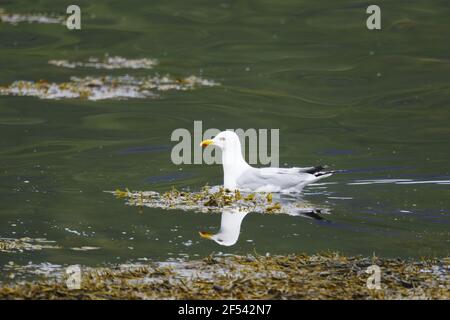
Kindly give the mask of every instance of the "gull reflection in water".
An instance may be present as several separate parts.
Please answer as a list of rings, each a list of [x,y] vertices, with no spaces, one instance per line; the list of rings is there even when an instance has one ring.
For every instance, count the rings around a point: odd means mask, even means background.
[[[221,216],[221,221],[220,230],[216,233],[201,231],[199,233],[202,238],[212,240],[220,245],[229,246],[235,245],[239,238],[242,222],[246,215],[252,211],[247,208],[237,207],[231,207],[229,208],[223,208]],[[310,218],[317,220],[328,221],[320,214],[328,214],[329,212],[328,208],[318,208],[305,201],[301,202],[278,198],[277,200],[281,200],[287,210],[281,214],[293,216],[298,216]]]
[[[215,234],[203,231],[199,232],[200,236],[207,239],[213,240],[217,243],[224,246],[230,246],[234,245],[237,241],[239,237],[241,226],[242,221],[249,212],[249,210],[243,211],[238,208],[224,208],[222,212],[221,219],[221,224],[219,232]]]

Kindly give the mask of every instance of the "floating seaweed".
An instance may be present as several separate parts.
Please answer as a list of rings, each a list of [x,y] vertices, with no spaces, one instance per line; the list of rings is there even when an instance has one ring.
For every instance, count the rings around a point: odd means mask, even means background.
[[[187,211],[212,212],[222,212],[223,209],[236,209],[240,211],[265,213],[266,214],[272,214],[283,213],[293,215],[307,215],[312,212],[328,213],[328,208],[316,208],[311,204],[303,200],[289,201],[278,196],[274,201],[275,196],[270,193],[259,192],[255,193],[245,193],[238,190],[233,191],[219,187],[212,188],[205,186],[200,192],[194,192],[180,191],[174,188],[162,194],[154,191],[131,191],[127,189],[125,191],[119,190],[112,192],[116,197],[125,199],[128,205],[135,206],[168,209],[175,209]]]
[[[5,274],[9,280],[21,281],[18,279],[31,279],[29,278],[38,279],[45,279],[56,278],[61,276],[62,266],[46,262],[37,264],[32,263],[31,261],[26,264],[18,264],[13,261],[9,261],[8,264],[4,265],[2,269],[2,274],[4,278]]]
[[[125,69],[123,68],[132,69],[152,69],[159,62],[155,59],[144,58],[138,59],[128,59],[123,57],[117,56],[113,56],[105,55],[102,59],[91,57],[85,62],[80,61],[58,60],[50,60],[48,63],[55,66],[69,68],[84,67],[100,69]]]
[[[96,101],[96,100],[113,99],[146,98],[153,98],[158,97],[157,92],[161,91],[178,90],[184,91],[191,90],[201,86],[215,86],[219,84],[213,81],[194,76],[190,76],[182,79],[168,76],[158,76],[138,78],[127,75],[115,77],[114,76],[94,77],[70,77],[71,82],[53,83],[45,80],[33,81],[16,81],[7,86],[0,87],[0,95],[30,96],[37,97],[41,99],[73,99],[78,98]]]
[[[29,282],[23,281],[13,284],[0,286],[0,299],[446,299],[450,299],[449,258],[416,261],[395,259],[348,257],[335,253],[323,253],[314,255],[261,256],[257,255],[237,256],[210,256],[202,260],[191,261],[124,265],[106,268],[83,268],[80,289],[73,290],[67,286],[65,277],[61,276],[51,279]],[[368,276],[366,269],[374,263],[382,269],[381,289],[369,289],[367,285]]]
[[[28,13],[23,14],[13,13],[7,13],[4,9],[0,8],[0,21],[4,23],[8,23],[13,25],[17,25],[24,22],[28,23],[51,24],[65,24],[65,17],[53,14],[35,13],[36,14]]]
[[[60,249],[61,247],[54,244],[54,242],[43,238],[37,238],[35,239],[27,237],[18,239],[10,238],[0,238],[0,252],[19,252],[39,250],[46,249]]]

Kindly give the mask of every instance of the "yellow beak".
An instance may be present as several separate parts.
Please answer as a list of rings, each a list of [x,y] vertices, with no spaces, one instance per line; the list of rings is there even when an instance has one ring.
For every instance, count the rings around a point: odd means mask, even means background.
[[[200,144],[201,147],[205,147],[209,145],[214,143],[214,141],[210,139],[206,139],[208,140],[203,140]]]
[[[200,231],[199,234],[202,238],[208,239],[212,239],[211,238],[213,234],[212,233]]]

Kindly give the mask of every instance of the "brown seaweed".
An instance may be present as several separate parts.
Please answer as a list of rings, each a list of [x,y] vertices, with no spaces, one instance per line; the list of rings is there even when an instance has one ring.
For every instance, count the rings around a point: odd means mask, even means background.
[[[257,255],[217,257],[210,256],[202,260],[173,263],[154,263],[146,265],[121,266],[109,268],[87,268],[83,269],[80,289],[69,289],[63,277],[52,280],[24,282],[0,287],[0,299],[231,299],[450,299],[449,259],[410,260],[355,257],[347,257],[334,252],[314,255],[262,256]],[[366,272],[367,268],[374,264],[378,265],[382,272],[380,289],[369,289],[366,284],[369,276]]]
[[[125,199],[127,204],[132,206],[158,208],[169,210],[174,209],[187,211],[210,212],[222,212],[223,208],[237,209],[241,211],[271,214],[283,213],[293,215],[303,215],[309,212],[313,212],[328,213],[326,206],[319,209],[306,201],[282,201],[280,197],[276,202],[275,197],[270,193],[261,192],[251,193],[242,193],[238,190],[233,191],[220,187],[211,188],[206,185],[200,192],[193,192],[181,191],[174,188],[166,192],[162,193],[154,191],[143,191],[117,190],[112,193],[118,198]]]

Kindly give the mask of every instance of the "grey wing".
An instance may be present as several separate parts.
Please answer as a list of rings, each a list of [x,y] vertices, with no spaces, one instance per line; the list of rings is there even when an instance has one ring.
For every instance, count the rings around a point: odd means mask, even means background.
[[[305,173],[314,174],[320,172],[322,172],[325,168],[324,166],[318,165],[320,166],[308,167],[302,167],[282,168],[275,168],[271,167],[267,168],[262,168],[258,169],[261,170],[263,174],[272,174],[270,173],[279,174],[277,173],[284,174],[288,174]]]
[[[306,184],[315,179],[314,175],[308,173],[304,173],[295,168],[253,168],[244,172],[238,180],[238,185],[244,188],[255,189],[269,185],[278,187],[283,190],[295,187],[301,184]]]

